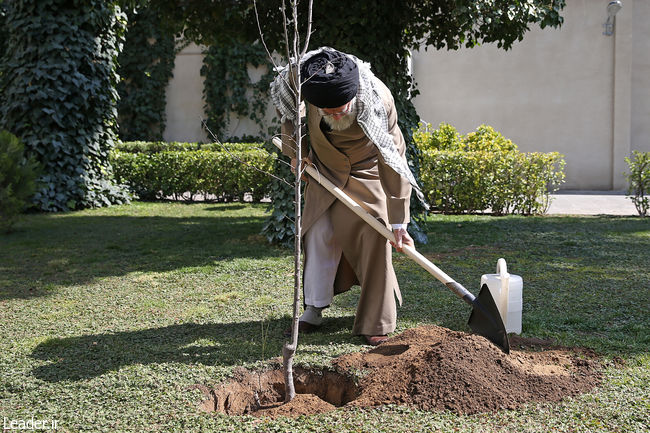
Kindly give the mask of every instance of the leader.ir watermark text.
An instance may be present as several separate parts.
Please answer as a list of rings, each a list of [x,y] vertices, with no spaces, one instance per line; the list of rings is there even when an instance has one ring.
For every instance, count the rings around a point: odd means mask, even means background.
[[[58,427],[58,420],[54,419],[38,419],[33,416],[28,419],[11,419],[3,416],[3,432],[14,431],[25,431],[48,430],[56,430]]]

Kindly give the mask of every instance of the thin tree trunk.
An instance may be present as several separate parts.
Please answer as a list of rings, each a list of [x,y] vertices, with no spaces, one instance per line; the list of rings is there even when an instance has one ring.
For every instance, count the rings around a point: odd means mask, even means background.
[[[283,363],[285,379],[285,403],[290,402],[295,396],[295,388],[293,378],[293,361],[298,342],[299,324],[299,307],[301,287],[302,280],[301,275],[301,201],[301,168],[302,162],[301,139],[300,110],[300,68],[296,66],[296,73],[290,75],[295,76],[297,85],[296,88],[296,120],[294,124],[296,151],[295,181],[294,188],[295,222],[294,255],[294,291],[292,328],[291,341],[285,344],[283,348]]]
[[[295,388],[293,378],[293,362],[298,343],[300,298],[302,285],[301,236],[301,187],[302,165],[302,148],[301,144],[302,138],[301,112],[300,108],[301,100],[301,86],[300,61],[302,56],[306,51],[311,29],[311,0],[310,0],[308,22],[308,34],[303,52],[300,51],[300,40],[298,28],[297,0],[292,0],[293,35],[292,48],[295,63],[291,64],[291,59],[289,55],[289,78],[292,82],[292,86],[295,90],[295,111],[294,130],[296,157],[294,192],[295,216],[294,263],[294,291],[292,328],[291,341],[285,344],[283,348],[283,364],[285,380],[285,403],[292,401],[295,396]],[[288,25],[284,11],[285,4],[283,0],[283,14],[285,30],[285,41],[289,48]]]

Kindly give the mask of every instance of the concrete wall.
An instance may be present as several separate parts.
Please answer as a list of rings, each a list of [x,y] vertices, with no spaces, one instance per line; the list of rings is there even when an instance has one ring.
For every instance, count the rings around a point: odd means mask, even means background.
[[[166,93],[166,112],[167,122],[163,137],[164,141],[207,142],[215,141],[202,127],[201,120],[206,118],[204,111],[205,101],[203,97],[204,77],[200,74],[204,57],[203,53],[204,48],[191,43],[177,55],[173,71],[173,76],[168,85]],[[258,135],[259,127],[255,122],[248,118],[240,118],[231,114],[229,124],[225,136],[232,137],[240,137],[246,135]],[[266,71],[264,67],[252,68],[248,71],[252,82],[257,82]],[[269,126],[276,112],[270,103],[266,115],[266,120]],[[216,138],[223,140],[224,136]]]
[[[442,122],[450,123],[466,134],[482,123],[491,125],[518,144],[522,151],[558,151],[565,155],[567,179],[564,189],[623,189],[626,183],[622,173],[627,167],[624,160],[632,148],[647,149],[650,135],[650,78],[648,57],[650,52],[650,0],[626,0],[617,16],[614,36],[603,36],[603,24],[606,19],[607,0],[568,0],[564,11],[565,23],[560,29],[533,29],[508,52],[489,45],[455,51],[420,51],[413,54],[413,72],[421,93],[414,102],[421,117],[435,126]]]
[[[204,110],[203,85],[204,80],[200,73],[203,63],[202,48],[194,44],[190,44],[177,55],[173,71],[173,76],[168,85],[166,93],[166,126],[163,136],[164,141],[203,142],[210,141],[202,127],[200,119],[205,118]]]
[[[650,0],[636,0],[634,4],[633,23],[634,35],[632,53],[632,72],[631,76],[632,98],[631,104],[632,118],[631,131],[632,149],[650,153],[650,21]]]

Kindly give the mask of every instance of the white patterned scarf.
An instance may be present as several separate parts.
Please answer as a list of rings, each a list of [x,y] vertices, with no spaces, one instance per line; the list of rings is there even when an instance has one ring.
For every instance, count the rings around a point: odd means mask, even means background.
[[[409,181],[414,189],[419,200],[427,207],[422,193],[404,158],[400,156],[389,130],[388,117],[381,97],[378,91],[376,83],[378,79],[372,72],[369,63],[362,61],[350,54],[346,54],[356,63],[359,70],[359,85],[356,97],[357,121],[361,128],[369,139],[375,144],[386,164],[401,176]],[[272,100],[282,117],[281,122],[295,120],[295,108],[294,93],[289,83],[288,73],[289,69],[288,65],[283,67],[278,71],[278,75],[270,85],[270,92]],[[301,62],[320,52],[333,49],[329,47],[324,47],[308,52],[302,57]]]

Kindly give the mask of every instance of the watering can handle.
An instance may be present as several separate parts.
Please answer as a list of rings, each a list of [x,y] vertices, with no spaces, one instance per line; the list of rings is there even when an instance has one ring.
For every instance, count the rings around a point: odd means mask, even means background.
[[[505,277],[509,277],[508,271],[507,270],[507,266],[506,262],[504,258],[499,258],[497,262],[496,271],[496,273],[500,275],[502,278]]]
[[[507,295],[507,290],[509,286],[509,278],[510,276],[507,270],[507,266],[506,262],[504,258],[499,258],[497,262],[496,273],[500,275],[501,289],[501,294],[506,293]]]

